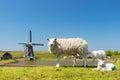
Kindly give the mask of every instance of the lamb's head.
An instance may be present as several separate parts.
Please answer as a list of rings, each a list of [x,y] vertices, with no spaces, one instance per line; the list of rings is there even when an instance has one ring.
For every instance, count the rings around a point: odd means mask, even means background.
[[[92,52],[89,52],[88,50],[87,57],[91,57],[92,59],[93,55]]]
[[[102,67],[106,66],[105,65],[105,61],[103,60],[98,59],[98,65]]]
[[[56,38],[52,38],[52,39],[47,38],[48,43],[48,47],[52,48],[55,47],[56,41],[57,39]]]

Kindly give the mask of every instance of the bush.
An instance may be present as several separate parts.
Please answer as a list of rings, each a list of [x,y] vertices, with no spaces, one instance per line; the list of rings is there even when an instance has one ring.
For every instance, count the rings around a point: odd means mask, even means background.
[[[107,50],[106,52],[107,56],[118,55],[120,55],[120,52],[119,51],[115,51]]]
[[[112,56],[112,52],[109,50],[107,50],[106,53],[107,56]]]

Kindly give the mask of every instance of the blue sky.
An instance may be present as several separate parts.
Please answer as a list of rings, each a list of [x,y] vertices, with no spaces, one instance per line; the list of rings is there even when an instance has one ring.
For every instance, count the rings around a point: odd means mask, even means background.
[[[32,30],[33,36],[33,42],[39,43],[43,43],[44,45],[45,46],[38,47],[38,46],[33,48],[36,50],[47,50],[47,43],[46,39],[47,37],[54,38],[54,37],[59,38],[75,38],[77,37],[85,39],[88,42],[89,50],[96,50],[101,49],[106,50],[110,49],[111,50],[119,50],[120,52],[120,35],[119,37],[120,31],[120,1],[118,0],[0,0],[0,46],[0,50],[23,50],[23,46],[18,44],[20,42],[27,42],[29,39],[29,30]]]

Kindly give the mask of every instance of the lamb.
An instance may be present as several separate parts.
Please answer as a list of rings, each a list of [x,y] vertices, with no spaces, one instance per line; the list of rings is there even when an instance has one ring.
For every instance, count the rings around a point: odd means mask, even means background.
[[[59,67],[60,65],[59,60],[60,62],[60,57],[62,54],[66,54],[72,56],[74,56],[75,57],[74,62],[73,66],[74,65],[76,64],[76,56],[77,54],[81,55],[83,59],[83,64],[85,68],[87,64],[87,59],[88,47],[88,43],[84,40],[80,38],[70,38],[64,39],[66,38],[62,39],[52,38],[51,39],[47,38],[48,44],[48,48],[49,52],[54,54],[55,56],[56,54],[56,60],[57,58],[56,63],[56,67]]]
[[[96,50],[98,51],[93,51],[88,53],[87,57],[92,57],[93,58],[92,62],[93,66],[95,62],[95,59],[101,59],[105,61],[106,63],[107,59],[106,54],[104,50]]]
[[[107,63],[103,60],[98,60],[98,63],[97,70],[101,70],[108,71],[116,70],[117,69],[115,65],[111,63]]]

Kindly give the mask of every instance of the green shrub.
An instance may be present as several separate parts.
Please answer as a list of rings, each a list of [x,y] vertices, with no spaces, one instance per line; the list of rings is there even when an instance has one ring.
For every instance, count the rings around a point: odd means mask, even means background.
[[[119,51],[115,51],[107,50],[106,52],[107,56],[118,55],[120,55],[120,52]]]
[[[107,50],[106,53],[107,56],[112,56],[112,52],[109,50]]]

